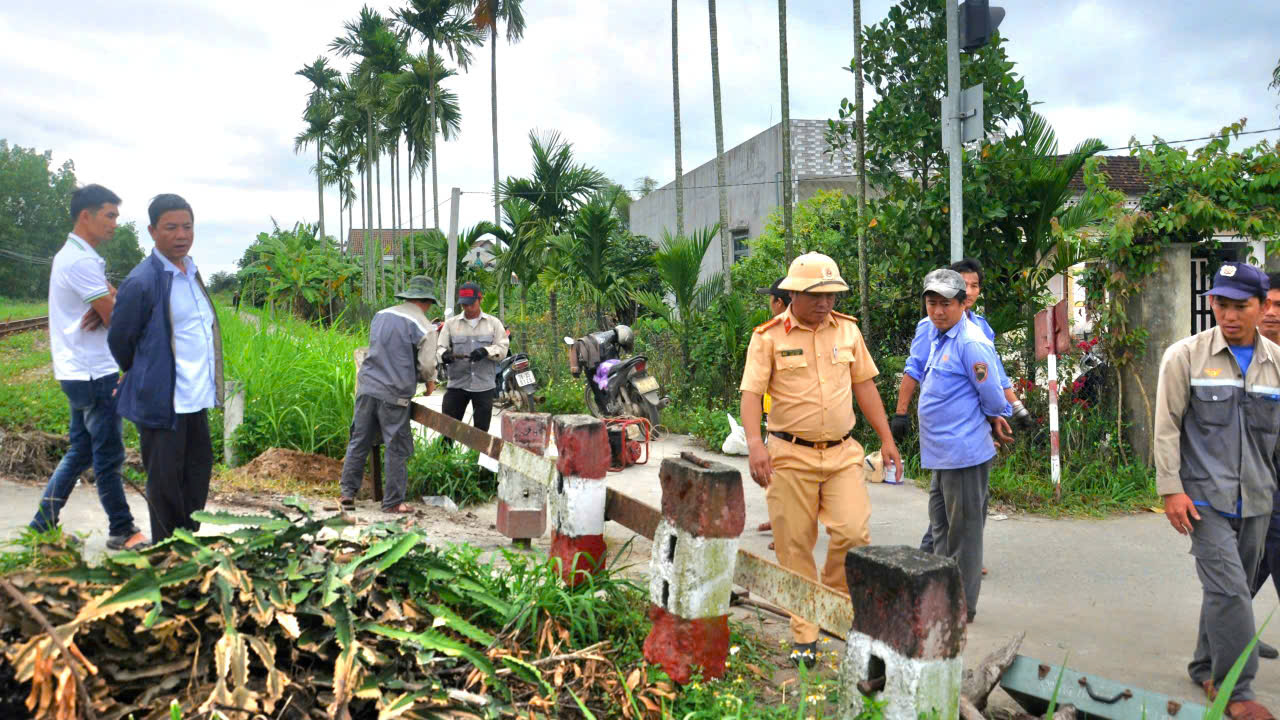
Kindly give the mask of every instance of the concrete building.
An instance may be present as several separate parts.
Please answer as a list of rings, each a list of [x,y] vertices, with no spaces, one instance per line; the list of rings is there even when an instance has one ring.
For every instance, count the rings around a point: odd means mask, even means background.
[[[745,240],[761,234],[768,216],[782,204],[782,131],[779,123],[725,152],[725,177],[727,188],[728,226],[736,258],[748,253]],[[794,119],[790,120],[794,190],[794,201],[797,205],[823,189],[839,189],[851,195],[857,193],[857,181],[852,158],[829,153],[826,136],[829,121]],[[686,234],[719,222],[719,200],[715,157],[683,175],[684,214]],[[676,233],[675,184],[671,181],[630,205],[631,232],[648,237],[656,243],[661,241],[664,231]],[[721,252],[718,239],[708,252],[703,268],[704,275],[720,269]]]

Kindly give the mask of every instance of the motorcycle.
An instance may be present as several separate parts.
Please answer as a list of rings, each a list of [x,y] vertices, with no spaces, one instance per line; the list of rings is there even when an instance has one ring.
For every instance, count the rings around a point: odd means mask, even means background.
[[[519,353],[507,357],[498,364],[495,381],[497,390],[497,399],[500,404],[519,412],[537,412],[534,394],[540,386],[531,368],[530,359],[527,354]]]
[[[632,351],[634,347],[634,334],[627,325],[618,325],[614,329],[598,331],[576,339],[565,337],[564,341],[568,347],[571,374],[576,377],[585,372],[585,384],[584,401],[589,413],[598,418],[633,416],[646,419],[652,429],[658,427],[660,410],[670,403],[670,398],[663,395],[657,379],[647,373],[647,358],[640,354],[622,360],[622,353]]]

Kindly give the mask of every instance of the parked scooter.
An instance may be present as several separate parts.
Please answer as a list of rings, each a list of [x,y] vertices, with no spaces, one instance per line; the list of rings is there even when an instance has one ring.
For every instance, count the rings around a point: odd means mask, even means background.
[[[527,354],[519,353],[507,357],[498,364],[495,379],[498,404],[512,409],[518,412],[536,412],[536,401],[534,395],[539,386],[531,366],[530,358]]]
[[[634,350],[634,334],[627,325],[618,325],[614,329],[598,331],[576,339],[565,337],[564,341],[569,347],[570,371],[575,378],[585,372],[586,386],[584,396],[586,406],[591,415],[601,418],[632,416],[645,418],[653,429],[659,424],[659,411],[671,401],[663,395],[657,379],[647,373],[647,358],[640,354],[622,360],[622,354]]]

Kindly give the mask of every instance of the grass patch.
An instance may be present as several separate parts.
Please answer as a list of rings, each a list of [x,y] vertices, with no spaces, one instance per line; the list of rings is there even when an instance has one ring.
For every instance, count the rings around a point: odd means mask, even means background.
[[[478,453],[456,444],[446,445],[440,438],[427,443],[415,442],[415,451],[408,461],[408,479],[406,495],[410,498],[438,495],[448,496],[460,507],[488,502],[496,496],[497,486],[497,475],[478,466]]]
[[[245,421],[236,432],[237,455],[250,459],[270,447],[281,447],[338,458],[343,457],[354,406],[355,370],[353,362],[353,350],[368,345],[365,338],[334,330],[321,329],[301,321],[284,318],[253,323],[235,315],[228,308],[220,307],[226,377],[243,383],[246,391]]]
[[[75,565],[80,559],[80,550],[76,546],[80,540],[63,530],[62,526],[56,526],[47,531],[38,532],[28,527],[24,527],[18,538],[0,546],[0,577],[19,571],[46,571],[63,569]]]
[[[69,410],[67,400],[53,374],[47,333],[36,330],[0,338],[0,425],[11,430],[40,430],[57,434],[66,434],[69,424]]]
[[[5,322],[47,316],[48,312],[47,302],[42,301],[13,299],[0,296],[0,322]]]

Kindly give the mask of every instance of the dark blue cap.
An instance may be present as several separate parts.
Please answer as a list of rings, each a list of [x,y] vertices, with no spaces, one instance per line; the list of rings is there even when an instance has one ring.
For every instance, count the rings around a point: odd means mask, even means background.
[[[1217,295],[1236,300],[1246,300],[1252,297],[1264,299],[1270,287],[1269,279],[1263,271],[1247,263],[1241,262],[1227,262],[1222,265],[1215,275],[1212,288],[1203,295]]]

